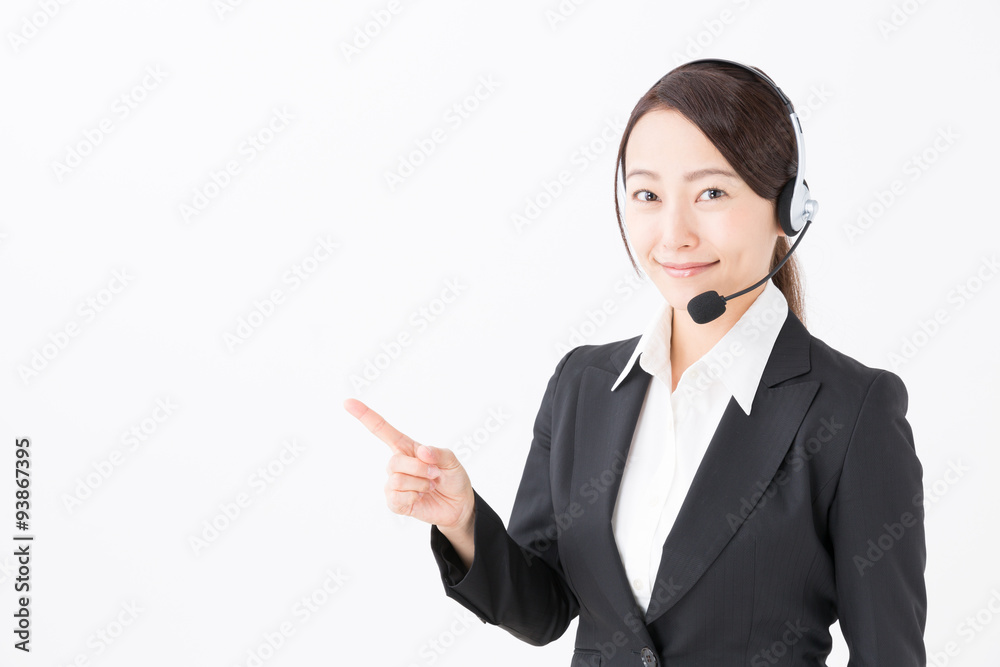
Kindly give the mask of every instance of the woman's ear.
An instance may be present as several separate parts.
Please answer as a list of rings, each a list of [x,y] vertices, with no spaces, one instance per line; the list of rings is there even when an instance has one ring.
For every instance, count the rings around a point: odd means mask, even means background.
[[[787,236],[782,226],[780,221],[780,217],[778,213],[778,206],[780,203],[780,197],[774,201],[774,214],[773,221],[774,219],[775,228],[779,237],[783,237]]]
[[[787,235],[782,227],[779,219],[775,211],[774,222],[774,228],[776,231],[778,236],[781,237],[787,236]]]

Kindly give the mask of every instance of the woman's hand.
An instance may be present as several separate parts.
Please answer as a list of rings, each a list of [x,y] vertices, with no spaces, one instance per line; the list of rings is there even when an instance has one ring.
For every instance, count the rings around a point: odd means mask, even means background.
[[[437,526],[450,540],[452,535],[471,535],[474,516],[474,494],[468,475],[451,450],[419,444],[390,425],[384,418],[357,399],[349,398],[344,401],[343,407],[371,432],[388,445],[393,452],[387,465],[388,479],[384,487],[387,506],[395,513],[413,517]]]

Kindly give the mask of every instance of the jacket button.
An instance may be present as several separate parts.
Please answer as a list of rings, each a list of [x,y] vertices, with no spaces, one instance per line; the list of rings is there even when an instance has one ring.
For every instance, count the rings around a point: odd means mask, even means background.
[[[643,667],[658,667],[658,660],[656,656],[650,648],[644,646],[640,653]]]

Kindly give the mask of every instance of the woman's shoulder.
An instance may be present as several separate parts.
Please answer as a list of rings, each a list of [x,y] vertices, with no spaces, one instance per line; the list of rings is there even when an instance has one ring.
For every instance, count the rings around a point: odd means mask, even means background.
[[[893,371],[877,364],[869,365],[807,331],[810,343],[810,372],[822,379],[829,379],[832,383],[845,389],[849,389],[866,394],[877,380],[890,385],[905,394],[905,385],[901,377]]]
[[[641,336],[637,335],[630,338],[603,343],[595,343],[581,344],[571,348],[561,348],[563,355],[559,362],[563,375],[576,375],[582,372],[587,367],[597,367],[613,373],[619,372],[629,360]]]
[[[876,363],[869,364],[833,345],[806,329],[799,318],[789,311],[788,318],[772,349],[768,362],[777,365],[786,364],[796,350],[806,349],[808,357],[808,370],[802,375],[788,379],[789,384],[811,379],[836,385],[844,392],[864,395],[878,378],[905,392],[903,380],[897,373]],[[565,354],[570,357],[567,365],[579,369],[589,366],[598,366],[614,372],[624,368],[642,336],[638,335],[605,343],[580,345]]]
[[[789,379],[789,383],[818,381],[819,385],[814,400],[815,411],[843,414],[847,423],[856,423],[867,409],[869,414],[873,409],[880,419],[894,419],[907,413],[909,398],[907,389],[901,377],[896,373],[877,364],[866,364],[851,354],[837,348],[810,332],[796,319],[808,339],[809,358],[808,371],[798,377]]]
[[[863,400],[877,380],[905,396],[906,390],[902,378],[893,371],[876,364],[867,364],[851,354],[836,347],[809,331],[793,313],[789,312],[789,318],[771,351],[768,363],[777,366],[789,363],[792,355],[806,351],[808,362],[802,365],[804,372],[784,381],[790,384],[817,379],[824,387],[824,394],[838,394],[843,399],[858,401]],[[563,380],[577,379],[588,368],[595,367],[617,376],[625,368],[635,351],[641,335],[602,343],[588,343],[562,349],[563,355],[556,366]]]

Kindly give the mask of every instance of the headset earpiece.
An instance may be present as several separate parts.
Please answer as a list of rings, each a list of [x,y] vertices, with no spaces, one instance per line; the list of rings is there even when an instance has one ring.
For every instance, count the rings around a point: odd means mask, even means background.
[[[780,224],[786,236],[793,237],[801,231],[807,219],[811,217],[803,207],[796,212],[794,201],[804,202],[810,201],[808,185],[805,180],[796,192],[795,179],[791,179],[783,187],[776,201],[776,208]]]
[[[797,235],[804,227],[808,221],[812,220],[818,210],[818,202],[810,198],[808,185],[804,178],[805,164],[805,153],[800,122],[791,102],[783,92],[769,77],[749,66],[733,61],[721,59],[700,59],[691,61],[687,65],[695,63],[726,63],[750,72],[770,85],[787,109],[795,136],[798,165],[796,176],[783,186],[776,203],[778,219],[785,234],[790,237]]]
[[[795,235],[800,231],[793,226],[793,219],[792,204],[795,192],[795,179],[793,178],[784,185],[777,199],[776,206],[778,218],[783,231],[789,238]]]

